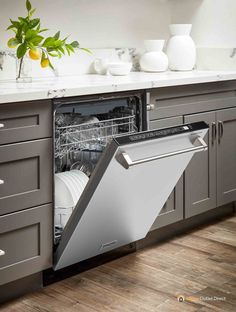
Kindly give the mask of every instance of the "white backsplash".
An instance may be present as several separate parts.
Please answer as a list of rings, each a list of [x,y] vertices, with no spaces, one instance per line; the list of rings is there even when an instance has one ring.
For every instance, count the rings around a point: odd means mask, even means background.
[[[234,52],[234,48],[205,48],[201,47],[203,48],[198,48],[197,53],[197,68],[200,70],[221,70],[232,71],[236,70],[236,55],[232,52]]]
[[[90,74],[95,73],[94,69],[93,64],[95,58],[107,58],[111,62],[122,61],[126,61],[133,62],[133,70],[138,70],[138,62],[140,53],[139,53],[133,48],[112,48],[108,49],[92,49],[92,54],[87,53],[83,51],[79,51],[71,56],[65,56],[60,59],[55,58],[51,59],[56,70],[57,75],[62,76],[67,76],[85,74]],[[0,51],[4,55],[0,56],[0,81],[3,80],[16,79],[16,59],[13,55],[13,51]],[[32,61],[32,78],[53,77],[55,74],[50,68],[42,69],[40,65],[40,61]]]

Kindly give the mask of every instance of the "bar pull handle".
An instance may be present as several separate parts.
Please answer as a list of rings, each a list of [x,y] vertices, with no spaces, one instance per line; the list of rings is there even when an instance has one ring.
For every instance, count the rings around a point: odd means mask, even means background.
[[[216,139],[217,133],[216,123],[214,122],[212,122],[212,144],[213,146]]]
[[[0,179],[0,185],[4,184],[4,180]]]
[[[224,133],[224,126],[222,121],[218,121],[218,134],[219,132],[218,139],[218,143],[220,144],[222,138]]]
[[[153,104],[147,104],[147,111],[151,111],[155,109],[155,105]]]
[[[0,256],[4,256],[5,255],[5,251],[0,249]]]
[[[165,158],[174,156],[191,152],[205,151],[208,147],[206,143],[201,137],[197,137],[193,143],[194,147],[189,148],[171,152],[166,153],[146,158],[133,161],[128,154],[124,152],[119,155],[119,162],[123,165],[125,169],[128,169],[133,166],[153,161]],[[195,144],[201,144],[199,145],[195,146],[197,145]]]
[[[0,123],[0,129],[5,127],[6,126],[2,123]]]

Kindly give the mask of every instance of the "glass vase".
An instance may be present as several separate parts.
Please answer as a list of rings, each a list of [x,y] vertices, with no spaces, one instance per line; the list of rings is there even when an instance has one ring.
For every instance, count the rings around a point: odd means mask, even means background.
[[[22,57],[24,58],[18,59],[17,58],[16,65],[16,81],[19,82],[32,82],[32,63],[31,59],[27,56]]]

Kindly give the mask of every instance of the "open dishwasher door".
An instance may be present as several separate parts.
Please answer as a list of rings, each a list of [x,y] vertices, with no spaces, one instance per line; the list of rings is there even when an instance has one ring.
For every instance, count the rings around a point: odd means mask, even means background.
[[[159,130],[147,131],[115,138],[108,144],[64,230],[61,240],[55,253],[54,269],[57,270],[70,265],[135,241],[144,238],[147,234],[166,201],[195,152],[205,151],[207,147],[203,139],[208,130],[208,126],[203,122],[199,122]]]

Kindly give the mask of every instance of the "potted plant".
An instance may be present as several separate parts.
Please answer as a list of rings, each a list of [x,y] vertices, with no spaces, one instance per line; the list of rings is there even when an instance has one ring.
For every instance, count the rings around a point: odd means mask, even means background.
[[[70,57],[71,53],[75,53],[75,49],[79,49],[91,53],[89,49],[81,48],[77,41],[68,42],[68,37],[61,39],[60,30],[53,36],[46,37],[42,34],[49,30],[45,28],[41,28],[41,23],[40,18],[33,18],[33,13],[34,15],[36,9],[33,9],[31,4],[29,0],[26,0],[27,17],[18,17],[17,21],[10,19],[11,23],[7,29],[8,30],[12,30],[14,32],[14,36],[8,40],[8,48],[16,48],[16,55],[18,60],[17,79],[18,81],[23,76],[23,72],[24,60],[27,55],[31,60],[40,61],[41,68],[45,68],[50,67],[53,71],[54,69],[51,59],[54,58],[60,58],[67,53]]]

